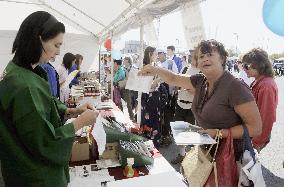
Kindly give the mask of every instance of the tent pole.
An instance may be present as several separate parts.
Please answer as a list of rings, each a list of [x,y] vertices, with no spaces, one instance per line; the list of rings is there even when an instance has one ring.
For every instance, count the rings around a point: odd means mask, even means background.
[[[140,47],[139,64],[139,69],[142,69],[143,65],[143,61],[144,45],[144,40],[143,36],[144,32],[144,25],[141,25],[140,28]],[[142,92],[138,92],[138,101],[137,118],[137,124],[141,125],[141,107],[142,109],[141,104]]]
[[[110,96],[113,101],[113,92],[114,88],[113,83],[114,73],[113,69],[114,63],[112,55],[111,58],[111,67],[110,65],[111,71],[111,92]],[[114,48],[110,49],[113,50],[113,49]]]
[[[101,46],[100,44],[99,51],[99,83],[102,84],[101,79]]]

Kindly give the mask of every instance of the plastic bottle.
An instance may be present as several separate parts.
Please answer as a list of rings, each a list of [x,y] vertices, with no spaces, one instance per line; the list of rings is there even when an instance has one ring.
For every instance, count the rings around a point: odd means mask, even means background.
[[[134,168],[133,170],[132,166],[134,163],[134,158],[127,158],[127,166],[125,168],[124,172],[126,177],[129,178],[133,177],[134,175]]]

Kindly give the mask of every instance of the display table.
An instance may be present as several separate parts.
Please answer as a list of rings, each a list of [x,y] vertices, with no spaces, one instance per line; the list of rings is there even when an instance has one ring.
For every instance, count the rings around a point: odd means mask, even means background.
[[[147,184],[147,187],[154,186],[159,186],[162,184],[163,187],[167,187],[174,186],[170,184],[174,181],[175,187],[185,187],[187,186],[183,181],[182,177],[168,162],[157,150],[154,150],[154,156],[153,154],[154,162],[152,165],[140,167],[133,167],[139,175],[133,178],[126,178],[123,174],[123,167],[108,168],[109,175],[114,177],[115,181],[108,182],[103,186],[123,186],[125,187],[127,183],[132,184],[136,184],[135,186],[143,187],[142,186],[141,182]],[[103,115],[112,116],[119,119],[122,122],[126,124],[127,129],[133,128],[137,128],[131,121],[128,117],[124,115],[122,111],[110,100],[112,104],[112,109],[103,110],[99,110],[100,114]],[[73,177],[67,187],[80,186],[101,186],[96,179],[96,177],[81,177],[77,176]],[[102,102],[99,96],[94,97],[83,97],[82,99],[78,100],[79,104],[90,103],[96,106]],[[70,166],[81,166],[86,165],[95,164],[96,162],[94,158],[83,161],[70,162]],[[166,177],[170,175],[172,177]]]
[[[119,167],[113,168],[109,168],[108,170],[110,175],[114,177],[116,181],[109,182],[104,185],[107,186],[112,186],[110,187],[119,186],[123,186],[125,187],[128,182],[128,179],[130,184],[136,183],[135,187],[136,186],[142,187],[142,185],[142,184],[136,182],[143,180],[142,181],[142,183],[145,179],[145,183],[143,186],[144,187],[144,185],[149,184],[150,181],[153,184],[150,186],[158,186],[162,185],[164,187],[172,187],[171,183],[169,182],[175,180],[175,187],[184,187],[188,186],[183,182],[183,179],[181,175],[177,172],[175,170],[161,154],[157,151],[155,151],[154,158],[154,164],[149,166],[140,167],[136,167],[133,169],[137,170],[137,172],[141,173],[142,171],[143,175],[139,175],[138,178],[142,177],[140,178],[142,179],[133,179],[138,177],[128,178],[126,178],[123,174],[123,168]],[[89,178],[81,178],[77,177],[75,180],[76,180],[76,184],[77,186],[80,182],[85,185],[90,184],[90,186],[92,186],[91,184],[95,181],[94,177],[93,180]],[[78,162],[72,163],[73,167],[75,165],[83,165],[92,164],[96,162],[94,161],[80,161],[82,162]],[[73,187],[73,182],[75,182],[73,178],[68,186]],[[168,175],[175,175],[173,176],[172,176],[170,181],[167,180],[169,180]],[[146,177],[144,176],[149,176],[147,175],[151,175],[151,177]],[[121,181],[119,180],[123,180],[123,182]],[[150,187],[149,185],[146,187]],[[115,183],[117,182],[118,184]]]

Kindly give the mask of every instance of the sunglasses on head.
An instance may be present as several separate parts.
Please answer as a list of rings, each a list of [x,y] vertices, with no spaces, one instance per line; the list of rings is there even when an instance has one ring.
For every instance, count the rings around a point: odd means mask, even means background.
[[[244,65],[243,63],[243,68],[247,70],[251,69],[252,68],[253,68],[252,64],[249,64],[245,63]]]

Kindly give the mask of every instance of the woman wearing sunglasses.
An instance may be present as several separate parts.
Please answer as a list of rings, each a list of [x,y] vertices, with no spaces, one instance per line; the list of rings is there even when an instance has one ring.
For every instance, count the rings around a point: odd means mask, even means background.
[[[214,40],[206,40],[208,41],[203,41],[196,47],[196,57],[199,69],[201,70],[202,74],[197,74],[192,76],[180,74],[176,74],[166,70],[148,65],[144,66],[140,73],[143,75],[157,75],[169,84],[184,88],[190,90],[194,95],[194,97],[191,108],[196,120],[197,124],[203,128],[202,133],[207,133],[214,138],[219,130],[222,137],[227,138],[230,129],[231,134],[234,139],[234,148],[237,161],[243,150],[240,145],[243,134],[243,129],[242,124],[246,124],[251,137],[256,137],[260,135],[262,130],[262,124],[260,114],[253,96],[247,85],[238,79],[237,79],[227,71],[225,71],[225,64],[228,54],[221,43]]]
[[[249,77],[254,77],[255,81],[251,85],[252,92],[256,100],[257,105],[259,109],[262,121],[263,126],[261,135],[253,138],[253,143],[256,149],[259,151],[265,147],[269,142],[273,124],[276,120],[276,110],[278,102],[278,89],[274,79],[274,75],[272,66],[269,60],[268,55],[265,51],[259,48],[254,48],[245,54],[242,59],[244,69],[248,76]]]

